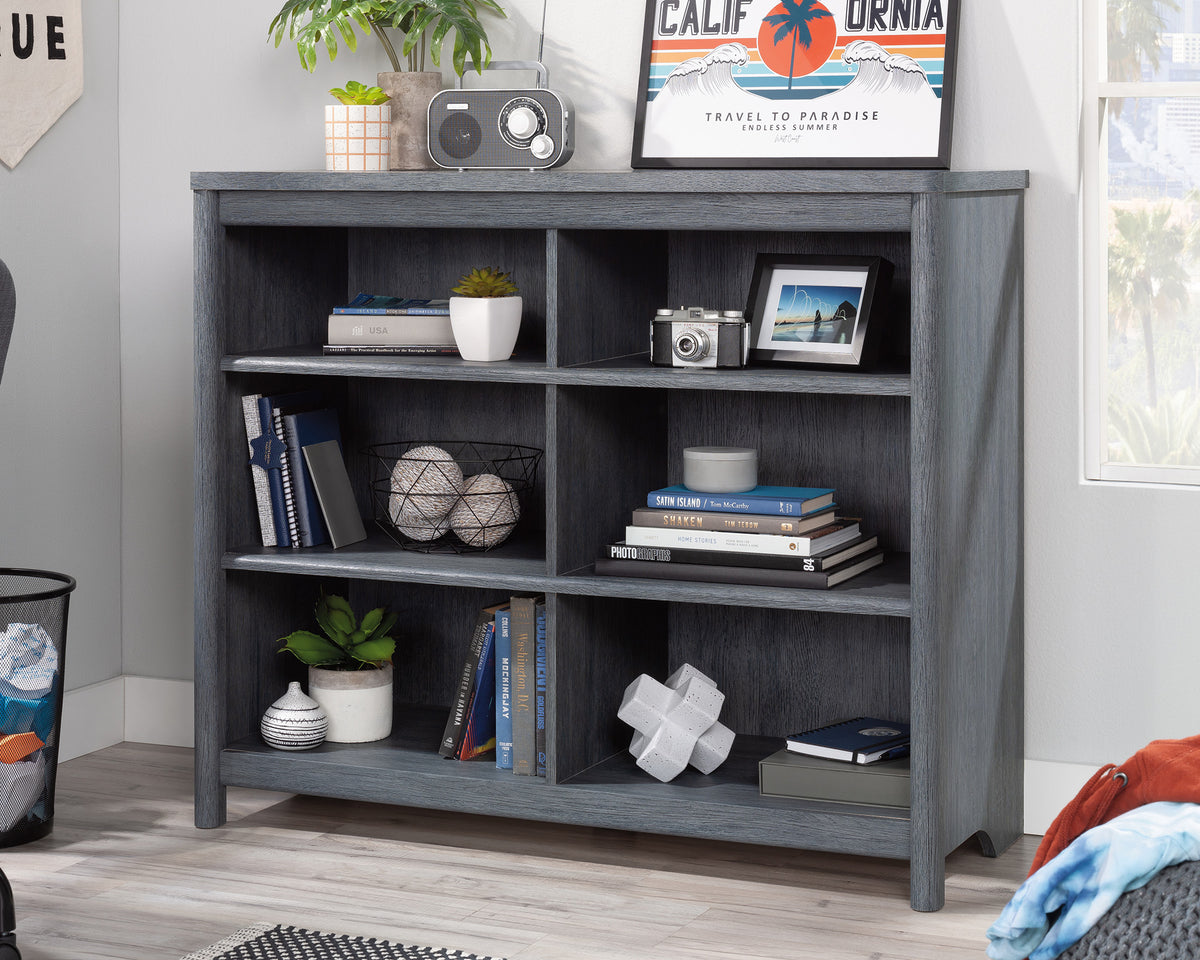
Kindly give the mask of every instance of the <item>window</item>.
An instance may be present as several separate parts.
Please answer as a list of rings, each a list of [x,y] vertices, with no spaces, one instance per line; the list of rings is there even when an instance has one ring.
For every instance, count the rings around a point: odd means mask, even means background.
[[[1085,0],[1083,137],[1085,376],[1088,403],[1085,448],[1087,475],[1095,479],[1200,484],[1200,0]]]

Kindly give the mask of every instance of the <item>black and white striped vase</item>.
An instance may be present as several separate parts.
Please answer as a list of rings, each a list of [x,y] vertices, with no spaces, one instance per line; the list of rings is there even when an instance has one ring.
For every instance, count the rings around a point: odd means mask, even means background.
[[[317,702],[303,693],[300,682],[294,681],[289,683],[287,692],[267,709],[260,724],[260,731],[263,739],[268,745],[281,750],[299,751],[314,748],[325,740],[329,724],[326,713]]]

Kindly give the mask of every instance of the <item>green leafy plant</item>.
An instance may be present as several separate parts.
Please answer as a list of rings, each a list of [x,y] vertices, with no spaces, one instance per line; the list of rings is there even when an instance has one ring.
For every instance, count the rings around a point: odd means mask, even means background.
[[[397,620],[397,613],[387,613],[383,607],[372,609],[358,622],[349,603],[343,598],[326,594],[322,591],[315,608],[316,619],[325,636],[306,630],[298,630],[278,640],[283,645],[278,652],[289,652],[306,665],[345,670],[381,667],[390,661],[395,649],[395,641],[388,633]]]
[[[332,88],[328,92],[343,104],[350,105],[374,105],[386,103],[389,99],[387,94],[378,86],[367,86],[356,81],[348,81],[345,88]]]
[[[517,294],[518,288],[510,278],[509,273],[500,271],[498,267],[482,267],[473,270],[461,277],[458,285],[452,288],[452,292],[466,297],[485,298],[505,297]]]
[[[269,25],[268,34],[278,48],[285,38],[295,42],[303,67],[311,72],[316,68],[318,46],[324,46],[331,63],[339,50],[339,37],[352,52],[357,48],[356,26],[363,34],[375,36],[384,49],[395,72],[402,71],[400,56],[406,57],[409,71],[425,70],[427,53],[435,66],[440,66],[443,44],[448,34],[453,30],[452,67],[461,79],[469,62],[480,74],[491,60],[491,48],[479,14],[486,12],[504,18],[508,15],[495,0],[294,0],[287,0]],[[404,34],[399,55],[387,32],[390,28]]]

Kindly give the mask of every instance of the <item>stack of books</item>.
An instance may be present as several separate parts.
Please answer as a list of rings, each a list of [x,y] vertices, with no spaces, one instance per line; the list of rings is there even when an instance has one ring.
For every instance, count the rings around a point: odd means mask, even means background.
[[[263,546],[306,547],[329,543],[335,548],[367,538],[344,462],[337,410],[324,405],[320,391],[308,390],[270,395],[252,394],[241,397],[250,461],[250,469]]]
[[[646,506],[634,509],[624,540],[608,544],[595,566],[596,574],[788,587],[830,588],[883,563],[877,536],[862,529],[861,519],[837,515],[833,489],[761,485],[745,493],[727,494],[698,493],[678,485],[649,492]]]
[[[323,354],[344,355],[348,354],[421,355],[458,355],[449,317],[449,301],[444,299],[407,298],[359,293],[350,303],[334,307],[328,318],[327,341],[323,347]]]
[[[494,759],[496,767],[521,776],[546,776],[546,706],[547,668],[545,597],[521,595],[483,608],[477,615],[439,750],[441,756],[462,760]]]

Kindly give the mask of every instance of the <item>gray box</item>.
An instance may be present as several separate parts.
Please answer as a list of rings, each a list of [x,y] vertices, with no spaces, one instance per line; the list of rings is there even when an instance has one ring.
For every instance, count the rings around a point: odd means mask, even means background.
[[[807,756],[783,749],[759,761],[760,793],[766,796],[833,801],[908,808],[910,804],[910,766],[908,757],[865,764],[860,764]]]

